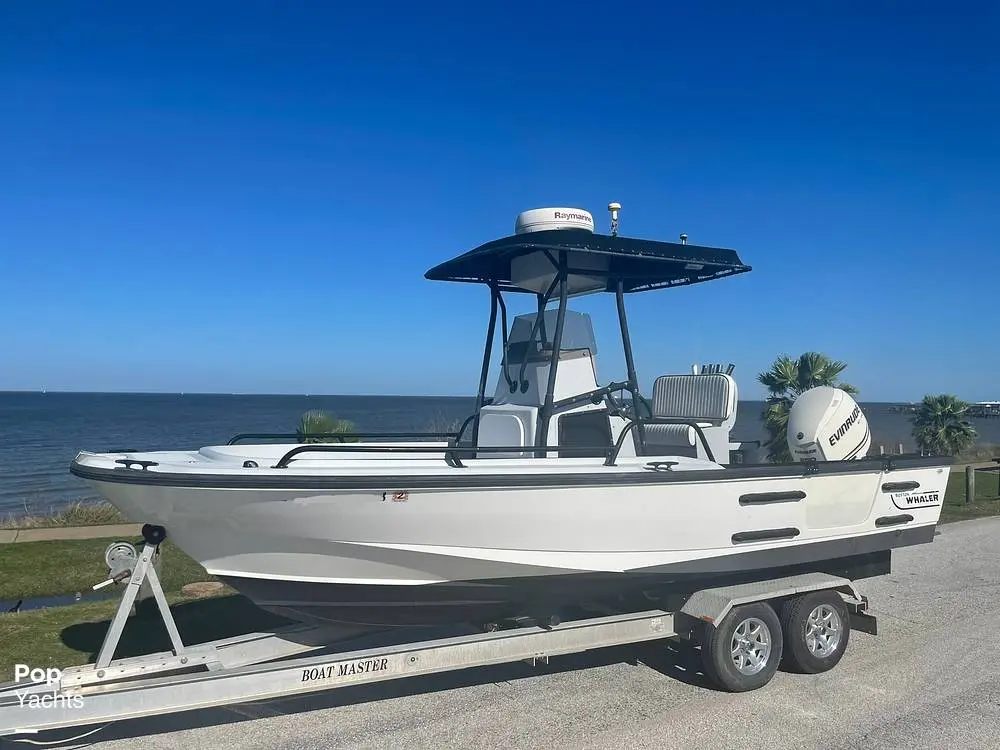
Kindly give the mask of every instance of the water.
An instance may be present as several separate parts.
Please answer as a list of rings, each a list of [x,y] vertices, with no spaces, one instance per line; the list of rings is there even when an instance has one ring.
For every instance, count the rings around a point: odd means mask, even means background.
[[[82,602],[87,603],[101,601],[109,601],[121,597],[123,591],[119,588],[96,593],[90,591],[59,595],[18,599],[9,601],[0,600],[0,615],[16,613],[48,608],[65,606]]]
[[[354,422],[360,432],[439,431],[449,429],[454,421],[464,419],[474,407],[474,398],[423,397],[293,396],[170,394],[0,393],[0,517],[10,513],[43,512],[77,500],[97,498],[85,482],[69,474],[69,465],[78,450],[102,451],[120,449],[146,450],[167,448],[196,449],[206,445],[225,443],[232,435],[245,432],[294,433],[303,412],[316,408]]]
[[[84,482],[68,473],[69,464],[78,450],[151,449],[196,449],[205,445],[225,443],[233,435],[243,432],[294,432],[304,411],[320,409],[353,422],[361,432],[414,432],[447,430],[470,414],[475,402],[472,397],[269,396],[254,395],[23,393],[0,392],[0,516],[57,509],[72,501],[97,498]],[[871,427],[874,445],[884,444],[892,452],[901,441],[906,451],[914,449],[907,415],[890,412],[887,403],[862,404]],[[764,437],[760,421],[762,402],[742,401],[733,439],[760,440]],[[974,419],[982,443],[1000,443],[1000,419]]]

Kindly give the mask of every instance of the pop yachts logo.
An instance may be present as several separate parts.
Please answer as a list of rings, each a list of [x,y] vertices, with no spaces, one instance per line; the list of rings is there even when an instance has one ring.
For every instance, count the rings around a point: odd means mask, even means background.
[[[25,664],[16,664],[14,672],[14,683],[19,684],[26,681],[32,686],[21,690],[15,689],[15,693],[22,708],[82,708],[84,704],[83,697],[79,695],[67,695],[59,693],[62,675],[61,670],[54,668],[33,668]]]

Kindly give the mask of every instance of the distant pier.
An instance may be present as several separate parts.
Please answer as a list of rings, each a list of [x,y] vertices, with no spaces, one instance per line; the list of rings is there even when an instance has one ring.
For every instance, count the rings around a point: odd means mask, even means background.
[[[970,405],[966,415],[970,418],[1000,418],[1000,402],[994,401],[988,402],[977,402]],[[919,404],[898,404],[896,405],[891,405],[888,410],[892,413],[913,413],[917,411]]]

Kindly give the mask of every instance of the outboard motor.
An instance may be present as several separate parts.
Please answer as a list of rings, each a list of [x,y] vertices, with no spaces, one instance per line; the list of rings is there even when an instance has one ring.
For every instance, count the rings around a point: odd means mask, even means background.
[[[795,401],[790,410],[787,431],[787,443],[794,461],[830,461],[859,459],[865,457],[871,444],[871,434],[867,420],[856,401],[842,389],[826,386],[819,386],[802,393]]]

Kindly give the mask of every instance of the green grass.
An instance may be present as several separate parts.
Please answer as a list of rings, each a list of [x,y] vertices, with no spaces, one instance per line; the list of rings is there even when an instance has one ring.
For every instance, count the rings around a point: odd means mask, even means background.
[[[116,600],[81,604],[10,614],[0,614],[0,682],[12,680],[14,664],[23,663],[35,667],[53,667],[62,668],[94,662],[117,605]],[[230,595],[189,601],[175,592],[167,597],[182,640],[187,644],[194,644],[287,625],[290,621],[264,612],[242,596]],[[169,650],[170,644],[155,607],[146,602],[137,615],[129,618],[115,656],[120,658]]]
[[[989,462],[996,458],[1000,458],[1000,445],[988,443],[978,444],[972,448],[956,456],[956,460],[964,463],[979,462]]]
[[[91,539],[87,540],[62,540],[6,544],[0,546],[0,600],[13,601],[23,598],[49,596],[89,591],[93,585],[105,579],[108,571],[104,561],[104,553],[111,539]],[[186,583],[214,580],[203,567],[168,541],[162,545],[162,583],[166,592],[179,591]]]
[[[78,501],[58,510],[52,509],[40,512],[31,510],[27,505],[24,514],[15,516],[13,514],[0,518],[0,529],[21,529],[110,525],[128,523],[127,519],[113,506],[105,502],[88,502]]]
[[[976,495],[972,503],[966,504],[966,474],[964,465],[958,464],[951,467],[940,523],[946,523],[990,516],[1000,515],[1000,473],[978,471],[975,476],[976,488]]]
[[[118,597],[103,601],[89,601],[15,613],[0,613],[0,682],[10,679],[15,663],[27,663],[34,667],[65,667],[93,662],[119,601]],[[7,544],[0,547],[0,599],[7,601],[90,591],[92,585],[106,578],[104,552],[111,539],[62,540]],[[264,612],[226,586],[218,594],[202,598],[186,597],[180,592],[186,583],[215,580],[199,564],[168,541],[163,544],[162,584],[184,642],[193,644],[289,624],[288,620]],[[152,599],[139,606],[137,615],[130,618],[116,656],[132,656],[170,649],[170,644]]]

